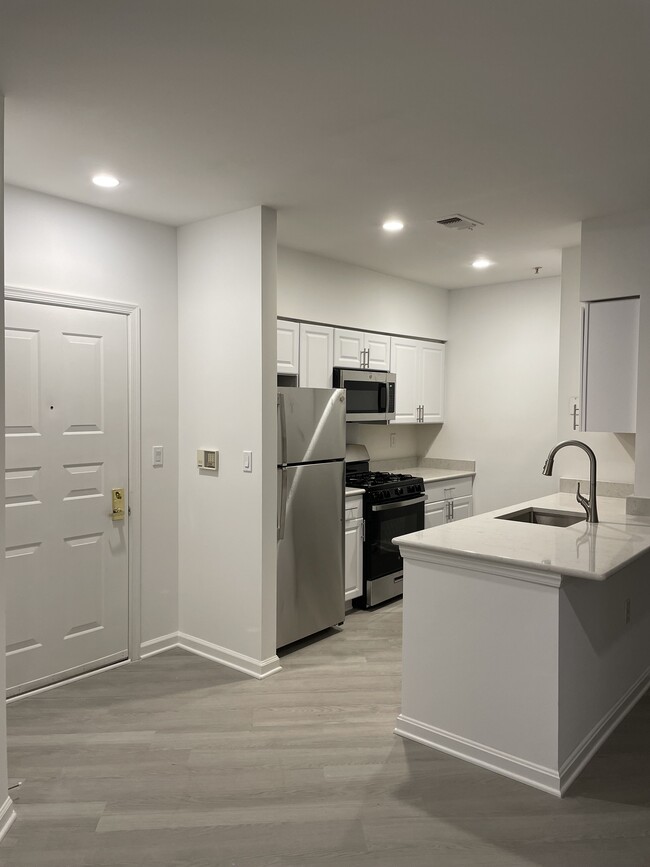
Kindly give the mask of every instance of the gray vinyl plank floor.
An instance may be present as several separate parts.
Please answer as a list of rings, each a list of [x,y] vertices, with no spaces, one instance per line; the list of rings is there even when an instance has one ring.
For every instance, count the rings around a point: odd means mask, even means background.
[[[10,778],[23,783],[13,791],[19,817],[0,846],[0,867],[328,867],[650,867],[650,695],[643,699],[594,758],[563,801],[392,734],[400,699],[401,608],[398,601],[373,612],[352,612],[341,633],[333,630],[282,655],[283,672],[260,682],[178,649],[16,702],[8,707]]]

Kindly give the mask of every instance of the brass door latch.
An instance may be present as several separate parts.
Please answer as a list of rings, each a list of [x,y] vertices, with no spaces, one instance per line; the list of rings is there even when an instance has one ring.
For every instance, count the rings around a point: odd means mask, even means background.
[[[119,521],[124,520],[125,515],[124,500],[124,488],[114,488],[112,491],[112,512],[111,516],[113,521]]]

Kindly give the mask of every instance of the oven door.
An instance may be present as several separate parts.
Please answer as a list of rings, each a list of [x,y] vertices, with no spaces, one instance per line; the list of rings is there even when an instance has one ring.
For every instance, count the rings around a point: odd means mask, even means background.
[[[402,572],[402,559],[397,546],[393,544],[392,539],[398,536],[424,529],[424,503],[426,498],[424,494],[413,498],[389,503],[380,503],[369,506],[366,513],[366,520],[364,554],[364,582],[371,581],[384,576]]]

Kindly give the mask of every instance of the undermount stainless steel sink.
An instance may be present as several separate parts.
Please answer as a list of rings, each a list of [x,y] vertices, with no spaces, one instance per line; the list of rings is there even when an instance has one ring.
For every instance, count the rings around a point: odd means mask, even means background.
[[[585,521],[585,514],[580,514],[562,511],[558,511],[529,507],[515,512],[504,515],[496,516],[498,519],[550,526],[561,527],[568,527],[581,521]]]

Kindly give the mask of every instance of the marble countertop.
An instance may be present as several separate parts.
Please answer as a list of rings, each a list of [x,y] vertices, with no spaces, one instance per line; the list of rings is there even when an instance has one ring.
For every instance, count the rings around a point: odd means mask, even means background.
[[[650,551],[650,518],[625,514],[625,499],[598,497],[599,524],[588,524],[583,520],[569,527],[554,527],[502,520],[497,517],[531,506],[584,514],[573,494],[560,493],[528,501],[462,520],[398,537],[394,540],[400,547],[402,556],[408,558],[409,553],[439,552],[460,557],[485,560],[559,574],[596,580],[606,579],[637,558]]]
[[[441,469],[429,467],[415,466],[417,467],[406,467],[393,471],[423,478],[424,482],[443,481],[470,476],[474,476],[475,472],[466,470],[462,471],[446,469]]]

